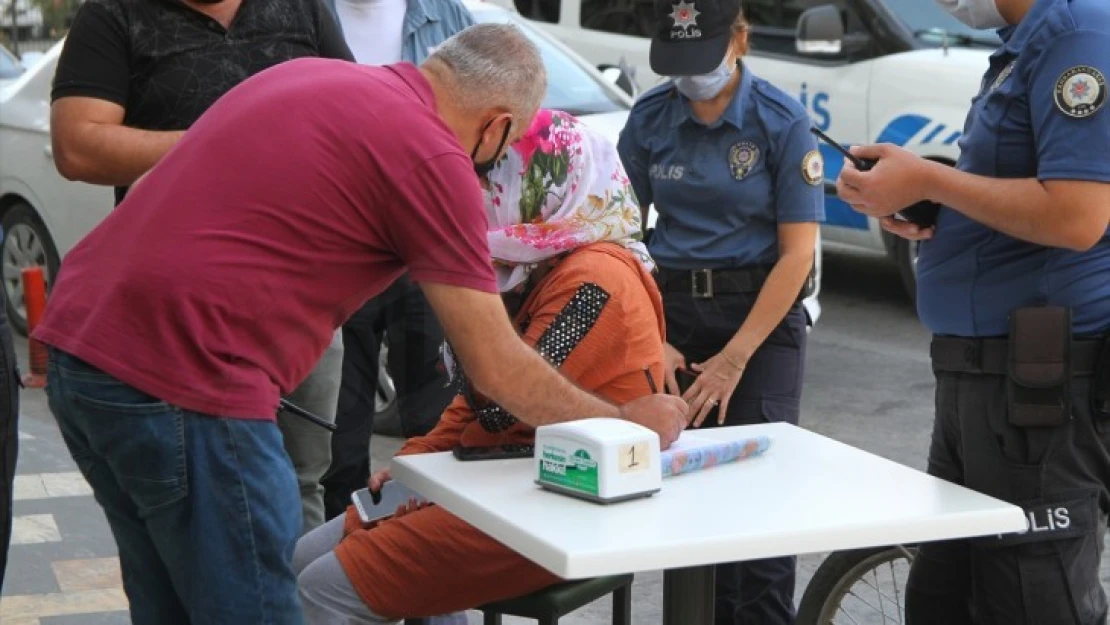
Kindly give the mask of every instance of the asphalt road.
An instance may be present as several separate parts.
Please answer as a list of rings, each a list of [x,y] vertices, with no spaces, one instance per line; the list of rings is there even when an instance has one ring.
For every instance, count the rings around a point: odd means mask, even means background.
[[[802,426],[917,469],[923,469],[931,426],[933,384],[927,356],[928,336],[902,290],[895,267],[869,257],[826,254],[822,296],[823,318],[810,336]],[[103,517],[92,498],[75,486],[69,494],[63,486],[55,486],[49,497],[29,497],[16,503],[16,516],[52,517],[54,527],[38,527],[38,535],[12,547],[12,559],[0,606],[0,621],[17,625],[119,625],[129,622],[123,609],[113,566],[114,545]],[[23,397],[23,435],[19,474],[32,475],[74,471],[73,466],[53,425],[41,391],[27,391]],[[633,623],[660,623],[662,587],[658,572],[637,575]],[[609,623],[608,601],[601,601],[562,620],[567,625]],[[800,557],[798,596],[824,553]],[[384,462],[400,442],[379,437],[373,445],[376,462]],[[72,605],[79,593],[84,605],[99,606],[88,610]],[[75,574],[73,569],[101,571],[99,581],[94,574]],[[471,614],[471,623],[481,622],[476,614]]]

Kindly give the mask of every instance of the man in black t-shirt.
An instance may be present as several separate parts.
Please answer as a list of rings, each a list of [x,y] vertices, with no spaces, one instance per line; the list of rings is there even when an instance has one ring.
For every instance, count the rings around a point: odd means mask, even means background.
[[[122,200],[128,186],[149,170],[217,99],[247,77],[289,59],[320,56],[354,61],[332,14],[316,0],[222,0],[204,2],[188,0],[87,0],[78,10],[59,60],[53,87],[51,129],[57,170],[68,179],[116,187],[117,204]]]
[[[122,201],[128,189],[172,148],[181,136],[216,100],[248,77],[283,62],[300,57],[326,57],[354,61],[332,14],[317,0],[87,0],[77,12],[58,62],[52,93],[51,132],[55,162],[60,173],[68,179],[115,187],[117,204]],[[329,431],[282,412],[277,419],[299,480],[305,532],[323,523],[323,489],[319,483],[331,460]],[[327,420],[334,421],[342,367],[342,337],[338,331],[328,351],[309,377],[287,398],[293,403]],[[274,150],[290,150],[297,146],[274,146]]]

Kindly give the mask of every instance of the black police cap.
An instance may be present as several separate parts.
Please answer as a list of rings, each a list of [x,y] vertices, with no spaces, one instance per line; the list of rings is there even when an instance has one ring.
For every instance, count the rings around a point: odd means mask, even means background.
[[[676,76],[705,74],[715,69],[723,61],[732,37],[731,27],[741,12],[740,0],[656,0],[654,7],[657,29],[651,41],[650,54],[650,65],[654,73],[665,76]]]

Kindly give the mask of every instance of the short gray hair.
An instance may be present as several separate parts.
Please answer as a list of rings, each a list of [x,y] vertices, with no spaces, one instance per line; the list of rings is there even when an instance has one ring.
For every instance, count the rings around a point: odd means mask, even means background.
[[[481,110],[491,108],[505,108],[515,116],[514,123],[528,123],[539,108],[545,96],[547,83],[546,71],[539,49],[515,24],[482,23],[467,28],[443,42],[426,61],[432,66],[441,65],[447,70],[459,106],[467,110]]]

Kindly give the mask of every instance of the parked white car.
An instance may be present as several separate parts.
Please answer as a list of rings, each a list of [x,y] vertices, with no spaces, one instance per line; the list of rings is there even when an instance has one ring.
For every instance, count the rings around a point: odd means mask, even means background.
[[[13,82],[25,72],[25,67],[5,46],[0,46],[0,88]]]
[[[743,8],[751,24],[751,52],[745,62],[754,72],[795,96],[810,112],[816,126],[845,145],[885,142],[899,144],[926,158],[953,164],[959,155],[957,144],[972,97],[977,93],[990,54],[999,42],[994,32],[970,30],[930,0],[744,0]],[[651,34],[655,27],[654,0],[491,0],[500,5],[520,12],[523,18],[555,36],[592,62],[611,62],[628,69],[637,88],[647,89],[662,80],[650,70],[648,55]],[[845,161],[836,149],[823,145],[827,198],[822,234],[828,249],[847,248],[888,254],[899,266],[908,292],[915,292],[916,246],[883,233],[877,221],[856,213],[835,196],[834,183]]]

